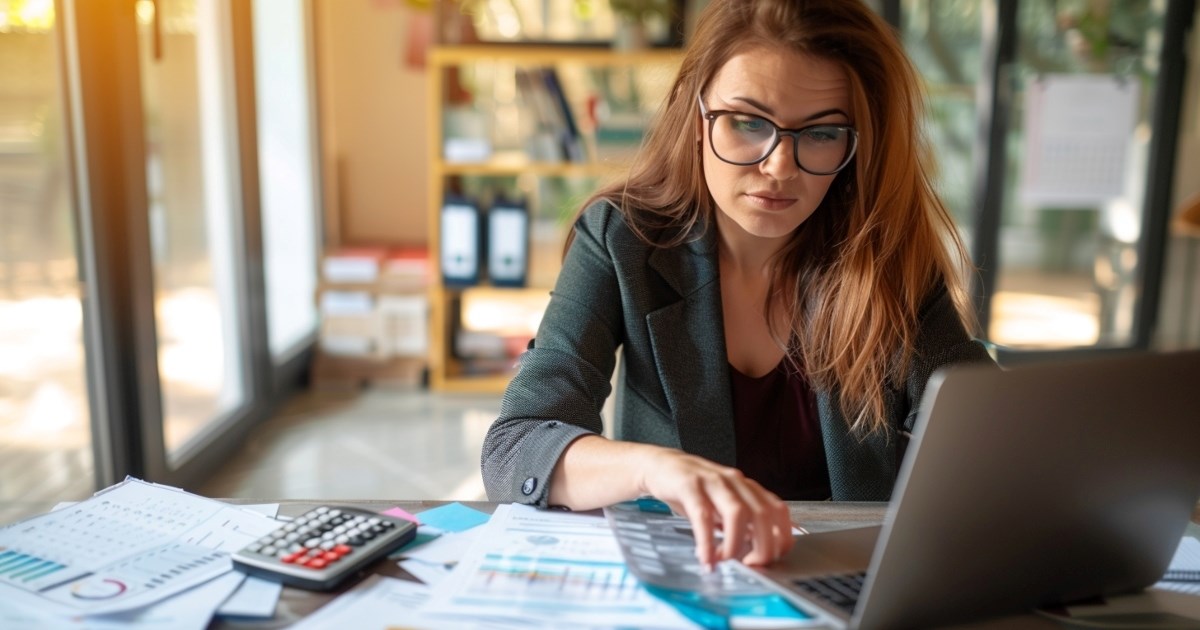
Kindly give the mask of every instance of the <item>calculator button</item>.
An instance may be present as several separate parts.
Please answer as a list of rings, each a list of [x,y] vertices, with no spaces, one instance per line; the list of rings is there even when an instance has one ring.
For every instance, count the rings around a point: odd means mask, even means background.
[[[345,544],[349,540],[349,536],[343,535],[338,536],[334,539],[336,543],[341,544]]]
[[[337,544],[332,540],[327,540],[320,544],[319,548],[327,551],[333,549]]]
[[[314,548],[318,546],[322,541],[318,538],[312,538],[304,542],[304,546],[308,548]]]
[[[261,549],[259,553],[265,556],[273,556],[277,554],[277,549],[273,546],[266,546]]]
[[[325,514],[329,512],[330,511],[328,507],[324,506],[320,506],[316,508],[312,511],[318,514]]]
[[[321,557],[327,561],[331,563],[336,561],[340,559],[341,555],[331,550],[325,552]]]
[[[356,547],[364,545],[367,541],[360,537],[356,536],[352,537],[347,541],[350,546]]]
[[[328,563],[324,558],[319,557],[309,559],[305,562],[305,566],[315,569],[321,569],[328,565]]]
[[[264,545],[258,542],[254,542],[247,546],[247,551],[254,553],[258,552]]]
[[[308,549],[301,544],[295,543],[288,547],[288,551],[293,554],[296,553],[303,552]]]
[[[284,525],[282,529],[287,532],[294,532],[298,527],[297,523],[288,523]]]
[[[334,547],[333,550],[341,555],[346,555],[352,552],[352,548],[344,544],[339,544]]]
[[[365,521],[371,525],[378,525],[382,523],[381,519],[374,517],[373,517]]]
[[[397,526],[394,522],[386,521],[379,525],[386,529],[391,529]]]

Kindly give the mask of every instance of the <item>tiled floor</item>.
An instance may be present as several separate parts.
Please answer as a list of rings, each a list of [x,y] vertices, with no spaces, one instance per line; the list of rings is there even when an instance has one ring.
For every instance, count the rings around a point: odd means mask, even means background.
[[[485,497],[479,469],[479,454],[484,435],[499,411],[499,396],[475,396],[435,394],[424,391],[365,390],[353,393],[306,392],[293,399],[274,417],[255,429],[241,451],[198,492],[209,497],[312,499],[444,499],[473,500]]]

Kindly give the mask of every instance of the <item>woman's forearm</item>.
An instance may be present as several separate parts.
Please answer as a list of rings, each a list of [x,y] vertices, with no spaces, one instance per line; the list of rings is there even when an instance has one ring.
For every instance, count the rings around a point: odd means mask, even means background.
[[[572,442],[564,451],[552,473],[549,500],[550,505],[562,505],[576,511],[594,509],[635,498],[645,493],[643,470],[645,461],[657,452],[668,450],[657,446],[631,442],[615,441],[596,435],[586,435]]]

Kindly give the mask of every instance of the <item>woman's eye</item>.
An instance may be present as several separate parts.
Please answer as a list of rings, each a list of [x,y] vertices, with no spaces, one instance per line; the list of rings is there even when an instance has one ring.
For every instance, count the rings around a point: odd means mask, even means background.
[[[760,118],[749,116],[736,116],[730,116],[733,129],[740,132],[754,133],[761,132],[769,128],[768,124]]]
[[[825,143],[836,142],[840,140],[842,133],[840,129],[835,127],[819,127],[806,130],[805,135],[810,142],[818,144]]]

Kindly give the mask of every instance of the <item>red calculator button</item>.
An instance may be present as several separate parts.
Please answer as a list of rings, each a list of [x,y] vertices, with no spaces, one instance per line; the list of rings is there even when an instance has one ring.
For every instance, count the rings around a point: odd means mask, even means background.
[[[334,562],[340,559],[341,555],[336,553],[337,552],[329,551],[323,554],[322,558],[330,563]]]
[[[295,553],[289,554],[281,558],[281,561],[289,564],[294,563],[306,557],[306,553],[302,552]]]
[[[305,562],[305,566],[315,569],[321,569],[327,566],[328,562],[323,558],[319,557],[309,559]]]
[[[337,545],[331,550],[341,555],[346,555],[352,552],[352,547],[343,544],[341,545]]]

